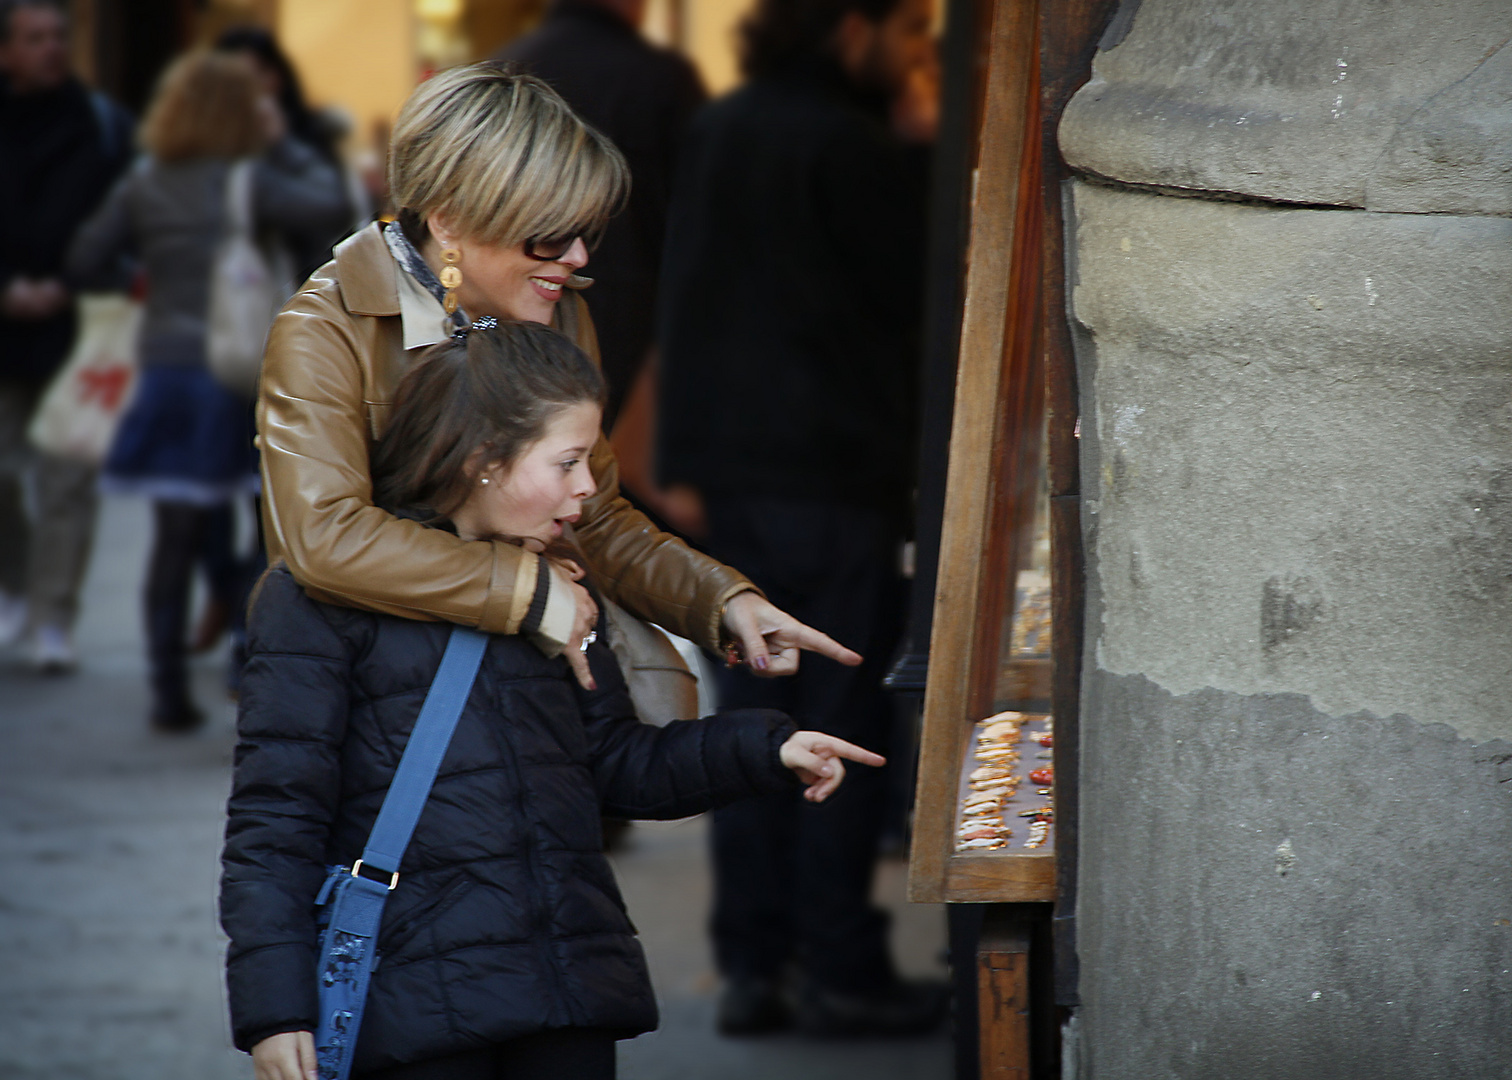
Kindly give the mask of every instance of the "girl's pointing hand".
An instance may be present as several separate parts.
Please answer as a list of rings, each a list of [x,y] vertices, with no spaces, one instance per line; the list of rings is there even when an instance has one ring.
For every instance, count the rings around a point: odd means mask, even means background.
[[[839,738],[818,731],[799,731],[790,737],[780,748],[780,757],[783,764],[794,771],[808,786],[804,793],[805,798],[816,803],[824,801],[836,790],[844,778],[845,771],[842,758],[879,768],[886,763],[883,757]]]

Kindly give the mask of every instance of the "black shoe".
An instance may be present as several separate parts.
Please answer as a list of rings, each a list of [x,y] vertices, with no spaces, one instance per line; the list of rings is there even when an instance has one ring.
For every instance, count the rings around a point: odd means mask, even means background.
[[[776,981],[769,979],[738,979],[727,982],[720,997],[718,1012],[718,1031],[725,1035],[751,1035],[768,1033],[786,1029],[793,1024],[792,1012]]]
[[[937,1028],[945,1017],[949,1002],[949,984],[937,981],[900,981],[875,992],[853,994],[811,986],[805,994],[798,1018],[799,1029],[806,1034],[825,1037],[894,1035],[901,1036],[925,1034]]]
[[[196,730],[205,724],[205,714],[191,703],[186,701],[169,704],[157,704],[150,715],[150,724],[154,731],[170,734],[185,734]]]

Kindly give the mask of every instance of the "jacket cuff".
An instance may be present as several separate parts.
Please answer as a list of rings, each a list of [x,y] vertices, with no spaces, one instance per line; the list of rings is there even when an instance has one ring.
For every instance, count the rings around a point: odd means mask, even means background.
[[[538,632],[546,613],[549,595],[554,591],[551,587],[552,574],[538,572],[536,585],[525,617],[521,623],[519,632],[523,635],[529,635]]]
[[[773,778],[765,790],[780,790],[806,786],[794,771],[782,763],[780,752],[783,745],[798,730],[795,722],[784,715],[781,722],[773,723],[768,735],[768,766]]]
[[[730,600],[744,592],[754,592],[765,598],[765,594],[747,579],[741,579],[725,586],[717,596],[711,608],[712,615],[707,627],[707,639],[698,643],[711,653],[717,655],[721,652],[722,643],[726,636],[723,623],[725,610]]]
[[[276,1035],[294,1032],[307,1031],[314,1035],[314,1027],[307,1024],[292,1022],[278,1024],[263,1030],[250,1031],[234,1036],[233,1042],[237,1049],[249,1053],[261,1042]]]
[[[783,713],[762,708],[728,710],[699,722],[705,725],[705,761],[710,789],[719,805],[738,798],[787,790],[801,783],[793,772],[780,762],[780,747],[797,729],[792,720]]]
[[[502,541],[493,541],[493,565],[488,594],[478,626],[482,632],[496,634],[518,634],[527,615],[538,584],[541,565],[540,557],[515,544]]]
[[[549,583],[538,625],[531,636],[539,648],[549,657],[554,657],[564,650],[571,635],[576,614],[576,605],[567,578],[548,560],[541,559],[540,563],[542,570],[541,577]]]
[[[255,949],[227,963],[227,985],[234,1041],[237,1048],[249,1052],[256,1043],[271,1035],[289,1031],[315,1030],[318,1007],[315,978],[316,962],[313,948],[304,944],[288,943]]]

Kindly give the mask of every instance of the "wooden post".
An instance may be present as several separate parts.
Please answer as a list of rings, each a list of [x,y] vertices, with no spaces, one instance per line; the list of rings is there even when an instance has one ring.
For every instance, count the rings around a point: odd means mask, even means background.
[[[1029,1080],[1031,1064],[1030,983],[1030,937],[1025,928],[1013,922],[989,920],[980,940],[977,953],[978,1003],[980,1042],[980,1077],[984,1080]]]

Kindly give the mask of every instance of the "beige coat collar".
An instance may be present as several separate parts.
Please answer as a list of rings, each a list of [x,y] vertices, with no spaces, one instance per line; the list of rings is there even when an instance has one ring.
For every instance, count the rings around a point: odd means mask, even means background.
[[[427,290],[406,273],[393,256],[383,238],[380,224],[374,223],[356,233],[337,247],[334,252],[343,301],[348,311],[356,315],[379,316],[401,316],[403,348],[408,351],[433,345],[448,337],[448,320],[443,308]]]

